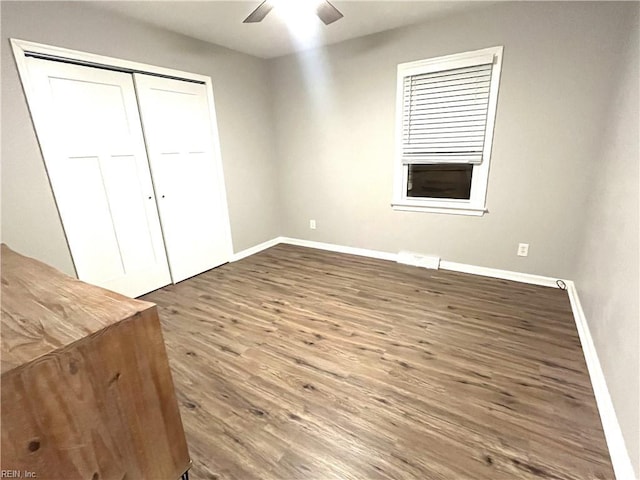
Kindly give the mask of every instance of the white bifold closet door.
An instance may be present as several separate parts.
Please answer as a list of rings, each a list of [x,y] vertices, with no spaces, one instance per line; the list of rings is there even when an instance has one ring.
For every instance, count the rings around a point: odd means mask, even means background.
[[[214,163],[213,118],[206,85],[198,83],[142,74],[134,74],[138,99],[161,222],[173,281],[180,281],[226,262],[230,248],[228,241],[226,211],[224,200],[223,180]]]
[[[30,82],[26,90],[50,180],[74,263],[79,279],[131,296],[138,296],[171,283],[183,280],[226,262],[231,250],[222,173],[215,165],[213,109],[206,84],[26,57]]]
[[[29,97],[36,127],[47,170],[78,277],[82,280],[131,296],[137,296],[166,285],[171,281],[146,153],[132,75],[124,73],[26,57],[30,80]]]

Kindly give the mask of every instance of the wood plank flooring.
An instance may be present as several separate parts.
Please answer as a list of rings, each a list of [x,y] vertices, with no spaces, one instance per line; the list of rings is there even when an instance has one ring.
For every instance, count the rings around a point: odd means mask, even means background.
[[[571,480],[614,479],[595,402],[566,291],[451,272],[427,270],[384,261],[279,244],[269,250],[146,295],[143,299],[157,303],[193,463],[193,479],[443,479],[464,480],[564,479]]]

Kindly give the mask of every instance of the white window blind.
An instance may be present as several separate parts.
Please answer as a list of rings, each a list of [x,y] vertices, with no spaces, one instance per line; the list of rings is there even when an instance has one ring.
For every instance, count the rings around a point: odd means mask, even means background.
[[[482,161],[486,130],[493,62],[493,56],[488,61],[486,56],[484,61],[480,64],[405,76],[403,90],[402,143],[401,159],[403,164],[463,163],[480,164]]]

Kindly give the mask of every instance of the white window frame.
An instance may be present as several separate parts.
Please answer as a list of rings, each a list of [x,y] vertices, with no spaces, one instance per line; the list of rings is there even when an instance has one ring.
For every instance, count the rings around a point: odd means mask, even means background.
[[[503,45],[469,52],[399,64],[397,75],[396,120],[396,149],[394,161],[394,183],[392,205],[393,210],[456,214],[482,216],[486,211],[486,200],[492,144],[502,61]],[[473,166],[470,200],[428,198],[407,197],[408,165],[402,164],[402,130],[404,90],[404,77],[420,74],[456,68],[458,63],[472,61],[477,58],[479,63],[488,55],[492,55],[494,60],[492,69],[485,137],[483,148],[482,163]]]

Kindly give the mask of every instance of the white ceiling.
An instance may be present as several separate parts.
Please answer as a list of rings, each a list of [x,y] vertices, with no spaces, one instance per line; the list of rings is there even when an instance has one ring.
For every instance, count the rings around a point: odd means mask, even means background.
[[[343,19],[327,26],[314,17],[309,28],[304,29],[306,33],[319,32],[303,40],[294,41],[285,23],[274,10],[259,24],[242,24],[243,19],[260,4],[262,0],[216,1],[147,1],[110,1],[90,2],[97,8],[119,13],[185,35],[263,58],[272,58],[315,46],[334,43],[406,25],[417,23],[454,12],[478,7],[490,2],[466,1],[372,1],[356,0],[331,2],[345,15]]]

